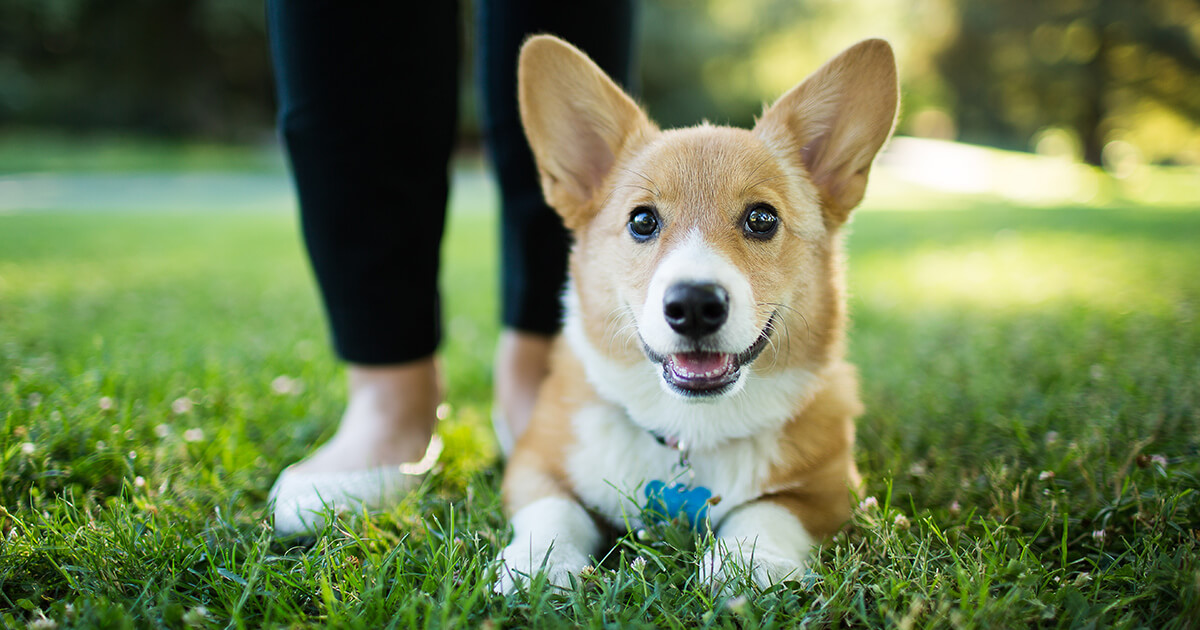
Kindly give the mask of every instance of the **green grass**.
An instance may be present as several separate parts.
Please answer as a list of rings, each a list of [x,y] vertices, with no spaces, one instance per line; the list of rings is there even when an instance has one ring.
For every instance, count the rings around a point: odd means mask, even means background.
[[[446,273],[450,418],[441,425],[447,455],[424,487],[395,509],[327,532],[308,547],[273,541],[264,500],[277,472],[331,434],[344,392],[290,214],[36,212],[0,218],[0,626],[87,627],[434,626],[855,627],[1195,627],[1200,608],[1200,213],[1150,207],[1029,209],[981,204],[963,211],[867,211],[857,216],[849,243],[853,316],[851,356],[860,367],[868,411],[860,421],[858,458],[872,496],[847,529],[817,554],[813,580],[738,597],[714,596],[695,582],[696,553],[710,543],[667,527],[642,540],[624,537],[576,592],[494,596],[488,586],[488,567],[507,535],[497,493],[500,474],[488,431],[491,346],[496,335],[494,219],[486,213],[461,213],[452,221]]]

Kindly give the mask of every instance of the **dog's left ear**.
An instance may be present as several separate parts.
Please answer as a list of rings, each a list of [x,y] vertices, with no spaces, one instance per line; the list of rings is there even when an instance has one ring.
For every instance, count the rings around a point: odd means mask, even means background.
[[[872,38],[854,45],[830,61],[768,108],[754,130],[767,143],[799,157],[820,190],[827,221],[836,226],[844,223],[852,209],[862,201],[873,159],[891,134],[896,120],[899,95],[896,66],[892,49],[886,41]]]
[[[645,140],[656,128],[637,104],[627,95],[586,55],[571,45],[553,36],[539,35],[530,38],[522,47],[518,67],[518,91],[521,119],[538,167],[545,199],[563,218],[567,227],[574,230],[585,224],[596,209],[595,196],[622,154]]]

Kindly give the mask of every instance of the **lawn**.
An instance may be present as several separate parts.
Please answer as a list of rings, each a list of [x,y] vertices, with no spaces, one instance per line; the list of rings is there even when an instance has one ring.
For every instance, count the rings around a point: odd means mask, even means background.
[[[714,596],[695,582],[695,558],[711,543],[667,526],[621,541],[570,594],[541,587],[509,598],[490,594],[488,568],[507,535],[497,493],[500,472],[488,427],[496,303],[494,214],[479,206],[455,213],[446,250],[448,417],[440,427],[447,453],[424,487],[395,510],[345,523],[306,544],[273,541],[265,500],[276,473],[331,433],[344,393],[290,212],[74,212],[69,208],[0,216],[0,627],[458,626],[836,627],[1196,627],[1200,607],[1200,211],[1131,204],[1030,208],[983,198],[950,210],[870,209],[857,214],[849,241],[853,326],[849,351],[861,370],[867,411],[859,422],[858,461],[870,491],[846,530],[817,554],[811,577],[762,592]]]

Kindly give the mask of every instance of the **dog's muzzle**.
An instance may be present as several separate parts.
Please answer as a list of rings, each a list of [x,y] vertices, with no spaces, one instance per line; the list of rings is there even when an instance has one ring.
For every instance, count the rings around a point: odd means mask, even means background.
[[[776,314],[773,313],[755,341],[750,347],[738,354],[699,349],[663,355],[656,352],[642,339],[643,349],[646,355],[652,362],[661,364],[663,380],[676,391],[686,396],[717,396],[729,390],[739,379],[742,368],[752,363],[762,352],[768,344]]]

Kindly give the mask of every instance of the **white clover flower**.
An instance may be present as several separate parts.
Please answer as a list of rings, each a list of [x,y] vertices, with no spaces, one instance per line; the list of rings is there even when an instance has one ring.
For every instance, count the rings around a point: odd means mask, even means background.
[[[171,407],[172,411],[176,414],[185,414],[193,410],[194,402],[186,396],[183,396],[172,402]]]
[[[199,606],[189,610],[183,615],[182,620],[184,624],[190,627],[200,626],[208,622],[209,618],[208,610],[204,606]]]
[[[283,395],[296,395],[302,392],[303,388],[302,384],[299,380],[286,375],[280,375],[271,381],[271,388],[276,394]]]
[[[58,622],[53,619],[44,616],[42,612],[38,610],[39,617],[29,621],[27,627],[31,630],[56,630],[59,626]]]

